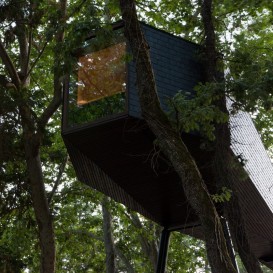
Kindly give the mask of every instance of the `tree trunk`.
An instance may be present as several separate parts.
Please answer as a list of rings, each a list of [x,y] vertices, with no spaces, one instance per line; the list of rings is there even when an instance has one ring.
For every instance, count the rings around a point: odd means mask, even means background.
[[[215,134],[216,140],[214,143],[214,152],[213,165],[212,169],[214,174],[214,179],[219,187],[225,186],[231,189],[233,193],[231,201],[224,205],[225,209],[230,225],[232,236],[236,240],[236,244],[238,248],[239,254],[246,268],[249,273],[262,273],[258,260],[252,253],[246,236],[246,232],[243,217],[238,198],[237,199],[235,186],[236,180],[240,175],[234,175],[236,161],[230,147],[231,143],[230,131],[228,122],[224,123],[218,124],[215,125]],[[213,22],[212,7],[212,0],[204,0],[201,5],[202,17],[205,33],[205,50],[206,54],[205,58],[206,64],[205,68],[206,76],[206,82],[210,82],[210,83],[223,81],[220,76],[222,71],[217,71],[219,55],[216,50],[215,33]],[[225,90],[221,90],[217,90],[219,98],[215,103],[215,104],[221,111],[229,116],[226,104]],[[237,166],[237,170],[241,168],[241,166]]]
[[[235,241],[240,257],[248,273],[262,273],[258,259],[255,256],[252,252],[247,237],[247,232],[245,227],[244,218],[237,195],[236,185],[236,181],[242,177],[243,167],[238,163],[236,158],[234,157],[229,144],[230,142],[230,138],[228,124],[216,125],[215,135],[216,133],[216,144],[214,154],[213,167],[214,177],[215,177],[219,187],[224,186],[232,190],[232,196],[230,200],[223,204],[224,212],[228,220],[232,237]]]
[[[102,205],[103,219],[103,229],[104,241],[106,257],[106,273],[116,273],[115,255],[115,251],[113,235],[112,230],[112,218],[110,213],[108,209],[109,203],[109,199],[108,197],[104,197],[101,204]]]
[[[125,35],[128,40],[131,49],[136,63],[136,68],[138,91],[142,115],[157,138],[158,143],[162,151],[171,163],[179,176],[186,196],[190,204],[198,216],[202,225],[207,249],[208,257],[213,273],[229,273],[236,272],[229,257],[226,246],[223,232],[219,217],[198,169],[190,153],[178,134],[172,127],[170,122],[165,114],[160,107],[156,89],[155,81],[150,60],[148,46],[146,42],[137,19],[135,4],[133,0],[120,0],[120,5],[123,19],[125,23]]]
[[[25,7],[29,7],[26,1],[18,1],[18,9],[15,15],[10,15],[16,22],[14,32],[17,38],[19,47],[19,55],[17,61],[13,63],[0,38],[0,56],[12,82],[10,83],[13,90],[10,94],[14,96],[14,100],[19,110],[23,132],[23,140],[27,169],[31,191],[32,202],[38,227],[39,237],[41,252],[41,260],[40,273],[55,273],[55,246],[53,224],[45,189],[41,162],[40,159],[40,148],[46,125],[50,118],[58,108],[61,102],[61,94],[62,88],[60,80],[62,73],[60,68],[61,45],[63,40],[64,30],[63,26],[66,19],[66,0],[60,0],[58,3],[59,7],[58,14],[58,28],[56,32],[56,47],[54,59],[55,63],[54,72],[54,95],[52,100],[39,118],[34,113],[36,109],[32,109],[28,99],[31,72],[40,56],[32,62],[33,66],[30,69],[30,62],[32,39],[32,29],[36,26],[31,24],[27,15],[35,17],[27,13]]]
[[[35,216],[38,226],[40,246],[41,248],[41,258],[40,273],[55,273],[55,243],[53,225],[52,217],[49,208],[47,198],[45,192],[43,177],[41,166],[40,158],[37,140],[34,134],[29,134],[24,128],[24,144],[26,159],[27,166],[29,175],[29,179],[31,187],[31,193],[33,205]]]
[[[39,239],[41,251],[40,273],[55,273],[55,242],[53,224],[52,218],[46,194],[42,169],[42,166],[40,158],[40,149],[43,133],[38,130],[32,110],[24,96],[25,96],[30,83],[29,76],[29,61],[28,57],[30,53],[30,44],[28,44],[28,34],[26,30],[25,25],[20,22],[19,17],[17,25],[17,35],[20,47],[20,81],[17,90],[19,98],[19,110],[23,131],[23,141],[28,175],[31,191],[31,196],[36,220],[38,227]]]
[[[262,273],[259,262],[252,252],[247,237],[247,232],[245,227],[244,218],[237,195],[236,185],[236,181],[242,177],[241,172],[244,172],[243,167],[238,163],[236,158],[234,157],[230,147],[230,137],[228,124],[216,125],[215,135],[216,133],[216,139],[213,163],[213,170],[214,176],[218,184],[218,188],[224,186],[232,190],[232,195],[231,199],[223,205],[225,214],[229,223],[231,234],[235,241],[241,259],[248,273]],[[221,111],[225,111],[222,105]]]

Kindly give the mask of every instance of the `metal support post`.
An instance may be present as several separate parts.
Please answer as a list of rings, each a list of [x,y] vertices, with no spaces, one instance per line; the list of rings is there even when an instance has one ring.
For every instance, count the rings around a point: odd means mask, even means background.
[[[165,227],[162,231],[161,235],[159,251],[158,257],[157,268],[156,273],[164,273],[165,271],[166,264],[167,260],[168,249],[169,245],[170,231],[166,228]]]

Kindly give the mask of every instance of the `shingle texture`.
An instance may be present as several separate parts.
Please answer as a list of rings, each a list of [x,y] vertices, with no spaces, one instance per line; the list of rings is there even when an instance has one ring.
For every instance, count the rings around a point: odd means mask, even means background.
[[[150,53],[152,65],[155,77],[158,95],[162,106],[164,110],[168,110],[168,99],[174,96],[179,90],[188,94],[193,94],[193,88],[197,83],[202,81],[202,72],[201,74],[202,67],[200,63],[199,54],[200,46],[165,32],[155,29],[152,27],[142,24],[142,28],[146,39],[150,47]],[[128,85],[129,91],[129,115],[136,117],[141,117],[140,107],[137,92],[135,68],[134,62],[130,62],[128,69],[128,77],[129,81]]]
[[[232,115],[230,119],[230,124],[232,140],[232,148],[235,154],[243,158],[245,162],[245,168],[249,175],[252,181],[270,209],[273,213],[273,169],[272,164],[263,145],[260,137],[254,125],[250,116],[246,112],[239,111],[236,115]]]
[[[154,220],[154,217],[149,213],[137,202],[116,183],[105,173],[93,162],[80,151],[72,144],[67,140],[65,140],[66,147],[69,149],[73,166],[74,166],[78,179],[86,184],[92,188],[104,193],[106,195],[112,197],[115,201],[126,204],[128,208],[133,209],[131,210],[137,211],[146,217],[150,219]]]
[[[128,64],[128,112],[122,116],[107,120],[66,133],[63,136],[79,179],[90,186],[102,192],[151,219],[163,225],[171,227],[182,227],[181,222],[191,226],[192,232],[196,235],[196,227],[199,223],[195,218],[186,201],[179,179],[162,157],[159,166],[163,167],[156,174],[151,167],[150,156],[157,153],[154,148],[154,137],[141,117],[140,107],[137,92],[135,66],[133,61]],[[232,142],[232,149],[234,153],[244,159],[248,178],[242,179],[236,175],[236,188],[248,231],[248,237],[254,254],[273,268],[273,170],[271,162],[267,155],[258,133],[249,115],[240,111],[235,115],[231,116],[230,123]],[[199,56],[200,46],[143,24],[141,25],[150,48],[151,60],[154,72],[158,94],[163,110],[168,110],[167,100],[175,95],[179,90],[188,95],[194,95],[194,88],[202,79],[202,67]],[[198,134],[194,136],[189,134],[190,141],[188,145],[199,147]],[[202,158],[203,152],[198,150],[197,155]],[[193,220],[187,219],[190,214]]]
[[[235,115],[231,115],[230,119],[230,123],[232,142],[232,151],[238,156],[243,159],[245,165],[244,167],[249,177],[246,179],[237,178],[236,183],[237,192],[241,206],[248,234],[248,238],[253,251],[258,258],[272,268],[273,268],[273,257],[272,253],[273,241],[273,234],[272,230],[273,222],[273,191],[272,187],[273,183],[273,170],[272,165],[250,116],[244,112],[240,111]]]

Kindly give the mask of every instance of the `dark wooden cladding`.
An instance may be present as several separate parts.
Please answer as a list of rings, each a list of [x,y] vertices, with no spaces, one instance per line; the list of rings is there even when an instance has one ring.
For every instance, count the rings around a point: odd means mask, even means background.
[[[63,136],[79,180],[111,197],[115,200],[140,213],[146,217],[172,230],[179,230],[185,233],[202,239],[202,230],[196,217],[185,199],[183,191],[177,176],[160,155],[153,151],[153,144],[154,138],[143,121],[128,117],[125,117],[98,125],[78,131]],[[271,266],[273,235],[272,231],[273,221],[272,213],[249,178],[245,180],[238,179],[237,194],[239,195],[245,218],[250,244],[256,256]],[[197,136],[183,135],[184,140],[195,157],[205,180],[209,181],[211,173],[207,164],[211,155],[199,150],[200,142]],[[156,156],[157,166],[151,165],[151,156]]]
[[[197,218],[192,212],[191,208],[185,199],[183,190],[178,177],[162,156],[155,150],[153,145],[154,137],[146,125],[143,121],[128,117],[108,122],[99,126],[89,127],[84,130],[78,131],[64,135],[64,139],[77,174],[80,180],[120,202],[132,209],[137,211],[163,226],[172,227],[178,227],[182,228],[190,223],[196,224]],[[100,177],[104,177],[102,183],[96,175],[97,170],[100,170]],[[105,178],[105,174],[110,174],[111,178]],[[93,168],[94,163],[99,167]]]
[[[70,151],[72,163],[75,169],[78,179],[93,188],[111,197],[115,200],[120,203],[126,204],[128,208],[133,209],[131,210],[137,211],[146,217],[155,221],[154,217],[150,214],[139,204],[105,173],[94,163],[80,151],[72,144],[68,141],[65,140],[66,147]]]
[[[163,110],[168,111],[168,99],[171,98],[179,91],[189,97],[194,95],[194,87],[203,80],[202,69],[202,64],[200,61],[200,46],[178,37],[144,24],[141,25],[146,39],[150,47],[151,60],[156,82],[158,95]],[[141,114],[136,85],[136,76],[134,62],[130,62],[128,65],[128,89],[130,90],[129,97],[129,115],[135,117],[141,117]]]

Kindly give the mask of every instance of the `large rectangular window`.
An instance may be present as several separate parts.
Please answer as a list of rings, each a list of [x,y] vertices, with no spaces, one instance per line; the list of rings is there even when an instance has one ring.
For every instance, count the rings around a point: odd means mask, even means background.
[[[127,72],[125,59],[126,55],[126,44],[123,35],[120,31],[114,31],[114,35],[107,40],[101,43],[100,38],[95,38],[91,39],[90,44],[84,50],[85,53],[78,58],[74,73],[70,76],[68,106],[68,127],[73,127],[104,118],[116,114],[125,112],[126,108],[126,86]]]

